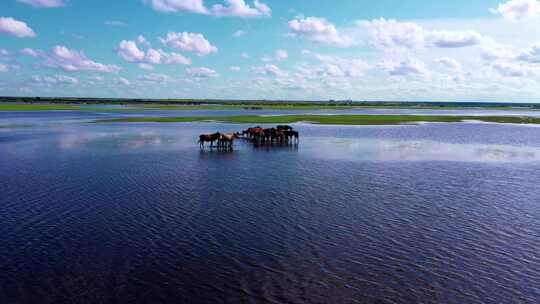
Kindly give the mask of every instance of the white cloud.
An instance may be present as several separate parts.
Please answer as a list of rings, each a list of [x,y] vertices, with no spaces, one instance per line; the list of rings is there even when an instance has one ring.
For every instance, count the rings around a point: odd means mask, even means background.
[[[536,43],[523,51],[517,56],[517,59],[521,61],[532,63],[540,63],[540,43]]]
[[[246,35],[248,33],[242,30],[238,30],[233,33],[233,37],[234,37],[238,38]]]
[[[41,65],[49,68],[60,69],[67,72],[86,71],[92,71],[108,73],[113,73],[118,72],[121,68],[115,65],[108,65],[96,62],[90,59],[81,51],[72,50],[64,46],[55,46],[52,51],[49,53],[43,51],[26,48],[21,51],[23,54],[42,59]]]
[[[138,79],[139,80],[146,82],[158,83],[162,83],[167,82],[171,80],[170,76],[164,74],[160,74],[152,73],[153,74],[143,75],[139,76]]]
[[[437,64],[445,68],[456,71],[461,70],[462,66],[458,61],[452,58],[447,57],[443,57],[441,58],[437,58],[433,61]]]
[[[249,54],[245,52],[242,52],[240,55],[241,58],[246,59],[250,58]]]
[[[10,17],[0,17],[0,32],[8,33],[9,34],[21,38],[28,37],[32,38],[37,36],[35,32],[24,22],[15,19]]]
[[[493,42],[487,44],[482,47],[482,58],[487,61],[494,61],[503,59],[507,60],[508,59],[513,59],[516,57],[518,52],[513,46],[500,44]]]
[[[513,21],[525,21],[537,18],[540,14],[540,2],[537,0],[512,0],[498,5],[497,9],[491,9],[492,14],[493,13],[502,15],[506,20]]]
[[[279,49],[275,51],[273,56],[264,55],[261,59],[264,62],[279,61],[283,61],[287,59],[288,59],[289,56],[287,51],[282,49]]]
[[[191,59],[187,58],[180,54],[173,52],[169,53],[165,53],[160,50],[162,57],[164,58],[163,61],[166,64],[174,64],[187,65],[191,64]]]
[[[11,54],[8,50],[1,48],[0,49],[0,58],[5,57],[7,57],[11,55]]]
[[[271,16],[271,9],[265,4],[257,0],[254,1],[253,6],[246,4],[244,0],[224,0],[228,5],[215,4],[212,8],[212,13],[216,16],[220,17],[225,16],[233,16],[246,18],[261,17],[267,17]]]
[[[275,59],[278,61],[282,61],[288,59],[289,56],[287,51],[282,49],[277,49],[275,53]]]
[[[43,54],[43,52],[38,50],[36,50],[29,48],[25,48],[21,50],[21,52],[22,54],[27,55],[33,57],[37,57],[41,54]]]
[[[134,41],[122,40],[124,41],[121,41],[119,46],[116,50],[117,55],[119,56],[126,61],[131,62],[139,62],[144,60],[145,56],[145,52],[139,49],[137,45]]]
[[[108,20],[104,22],[105,25],[112,26],[126,26],[127,24],[121,21],[115,20]]]
[[[492,66],[495,70],[499,72],[502,76],[509,77],[531,77],[536,75],[536,73],[530,68],[522,65],[510,63],[500,62],[495,62]]]
[[[120,84],[125,86],[129,86],[131,84],[129,80],[125,78],[121,77],[119,77],[114,81],[118,84]]]
[[[335,56],[324,55],[318,54],[313,54],[316,59],[322,63],[322,67],[316,72],[322,76],[339,77],[349,77],[353,78],[362,76],[365,72],[370,67],[367,63],[360,59],[347,59]]]
[[[144,63],[139,63],[137,66],[142,69],[147,70],[154,70],[154,66],[150,64]]]
[[[416,23],[408,22],[398,22],[395,20],[387,20],[382,18],[369,21],[358,21],[357,24],[367,30],[372,45],[382,48],[392,48],[397,47],[416,48],[423,47],[425,43],[425,36],[424,29]]]
[[[165,38],[159,38],[160,42],[165,45],[172,48],[179,49],[184,51],[193,52],[200,56],[205,56],[218,51],[218,49],[209,42],[203,35],[199,33],[179,32],[169,32]]]
[[[241,70],[241,68],[237,66],[231,66],[229,69],[234,72],[237,72]]]
[[[357,25],[367,30],[370,44],[376,47],[384,49],[389,48],[407,48],[411,49],[427,47],[452,48],[466,47],[480,44],[487,38],[474,31],[458,31],[436,30],[430,31],[425,29],[417,23],[409,22],[399,22],[395,20],[388,20],[381,18],[370,21],[357,21]]]
[[[184,11],[194,13],[205,14],[209,14],[208,9],[204,5],[204,0],[143,0],[143,2],[150,5],[155,10],[163,12],[175,12]]]
[[[429,74],[428,70],[426,69],[425,65],[422,61],[415,59],[406,59],[408,60],[397,62],[387,62],[383,63],[383,66],[388,72],[391,76],[397,76],[418,75],[425,75]]]
[[[50,86],[51,85],[76,85],[80,82],[77,78],[63,75],[55,75],[51,76],[33,76],[31,79],[33,83],[38,84],[42,84]]]
[[[275,76],[279,77],[288,75],[286,74],[288,73],[283,72],[280,68],[273,64],[267,64],[263,66],[255,68],[255,71],[259,74]]]
[[[191,64],[191,60],[180,54],[174,52],[168,53],[160,49],[156,49],[150,48],[145,51],[140,49],[135,41],[124,40],[120,42],[119,47],[115,50],[118,56],[128,62],[134,63],[138,63],[140,68],[149,70],[154,68],[150,64],[176,64],[187,65]],[[149,44],[143,36],[139,36],[137,40],[141,43]]]
[[[210,11],[205,5],[203,0],[143,0],[143,2],[150,5],[155,10],[163,12],[178,12],[182,11],[207,15],[211,14],[218,17],[229,17],[227,16],[244,18],[267,17],[271,16],[271,10],[269,6],[257,0],[254,1],[252,5],[247,4],[244,0],[224,0],[226,4],[214,4]]]
[[[0,72],[5,72],[9,71],[9,67],[7,65],[3,64],[0,63]]]
[[[48,8],[61,7],[65,5],[65,1],[61,0],[17,0],[18,2],[30,5],[37,8]]]
[[[307,17],[305,18],[297,18],[288,22],[288,26],[291,31],[290,35],[295,36],[304,37],[313,42],[341,47],[348,47],[355,44],[352,38],[339,32],[333,24],[323,18],[313,17]]]
[[[471,31],[432,31],[427,35],[427,39],[429,43],[436,47],[445,48],[455,48],[472,46],[481,44],[485,38],[477,32]]]
[[[190,68],[186,69],[187,74],[193,77],[198,78],[213,78],[221,76],[214,70],[209,68],[203,67],[193,67],[195,68]]]

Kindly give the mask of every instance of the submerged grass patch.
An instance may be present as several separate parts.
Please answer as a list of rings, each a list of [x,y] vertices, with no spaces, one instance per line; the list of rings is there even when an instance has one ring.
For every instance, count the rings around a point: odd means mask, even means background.
[[[317,124],[340,125],[392,125],[425,122],[461,122],[465,120],[473,120],[486,122],[503,123],[528,124],[540,124],[540,118],[517,116],[448,116],[404,115],[293,115],[271,116],[245,115],[239,116],[207,116],[185,117],[135,117],[104,120],[96,121],[101,122],[119,123],[122,122],[148,122],[165,123],[194,122],[215,121],[227,123],[266,124],[283,124],[301,122],[307,122]]]

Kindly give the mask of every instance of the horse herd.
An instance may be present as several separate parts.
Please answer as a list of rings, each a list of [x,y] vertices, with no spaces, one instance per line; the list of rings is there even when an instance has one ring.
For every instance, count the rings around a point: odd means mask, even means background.
[[[204,149],[206,143],[210,143],[210,148],[213,148],[215,143],[217,143],[216,147],[222,149],[232,149],[235,139],[242,138],[250,140],[255,144],[271,144],[275,143],[284,144],[298,144],[299,140],[299,132],[295,130],[290,126],[286,125],[279,125],[274,128],[263,128],[259,126],[249,128],[240,132],[230,133],[222,133],[218,132],[211,134],[203,134],[199,136],[200,149]]]

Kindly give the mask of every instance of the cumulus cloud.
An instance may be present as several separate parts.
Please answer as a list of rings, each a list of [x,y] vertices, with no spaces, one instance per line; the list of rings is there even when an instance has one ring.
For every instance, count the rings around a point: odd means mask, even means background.
[[[528,48],[521,52],[517,57],[518,60],[530,63],[540,63],[540,43],[536,43]]]
[[[209,68],[203,67],[193,67],[195,68],[190,68],[186,69],[187,74],[193,77],[198,78],[213,78],[221,76],[214,70]]]
[[[0,17],[0,32],[2,32],[21,38],[29,37],[32,38],[37,36],[35,32],[24,22],[15,19],[10,17]]]
[[[194,13],[205,14],[209,14],[208,9],[204,5],[204,0],[143,0],[144,3],[148,4],[155,10],[163,12],[175,12],[184,11]]]
[[[352,38],[339,32],[335,26],[324,18],[314,17],[308,17],[304,18],[297,18],[288,22],[291,36],[300,37],[304,37],[313,42],[341,47],[348,47],[354,45],[355,43]]]
[[[416,23],[408,22],[398,22],[395,20],[387,20],[382,18],[369,21],[358,21],[357,24],[367,30],[369,35],[371,44],[381,48],[392,48],[397,47],[416,48],[423,47],[425,43],[425,36],[424,29]]]
[[[239,17],[244,18],[267,17],[271,17],[271,10],[269,6],[257,0],[254,1],[252,5],[247,4],[244,0],[225,0],[223,4],[214,4],[210,10],[205,5],[203,0],[143,0],[143,2],[149,5],[155,10],[163,12],[178,12],[182,11],[207,15],[211,14],[218,17]]]
[[[61,7],[65,5],[65,1],[61,0],[17,0],[18,2],[30,5],[36,8],[48,8]]]
[[[257,0],[253,1],[253,7],[247,4],[246,4],[244,0],[224,0],[228,5],[215,4],[212,8],[212,13],[216,16],[221,17],[228,16],[232,16],[248,18],[259,17],[267,17],[271,16],[271,9],[265,4]]]
[[[391,76],[398,76],[419,75],[425,75],[429,74],[429,73],[425,66],[424,62],[416,59],[406,59],[408,60],[397,62],[387,62],[383,63],[383,66]]]
[[[36,50],[29,48],[25,48],[20,51],[20,52],[25,55],[27,55],[33,57],[37,57],[41,54],[43,54],[43,52],[38,50]]]
[[[150,48],[145,51],[140,49],[135,41],[123,40],[115,50],[118,56],[128,62],[137,63],[140,68],[149,70],[153,69],[152,64],[174,64],[187,65],[191,64],[191,60],[178,53],[173,52],[169,53],[159,49]],[[147,41],[141,36],[138,37],[138,42],[144,43]]]
[[[381,18],[370,21],[357,21],[358,25],[367,30],[370,44],[376,47],[384,49],[389,48],[408,48],[410,49],[428,47],[451,48],[455,48],[472,46],[480,44],[487,38],[476,32],[472,31],[454,31],[436,30],[430,31],[413,22],[399,22],[395,20],[388,20]]]
[[[21,50],[21,53],[33,57],[42,59],[41,65],[49,68],[60,69],[67,72],[88,71],[92,71],[108,73],[113,73],[118,72],[121,68],[115,65],[108,65],[96,62],[90,59],[81,51],[72,50],[64,46],[55,46],[51,52],[45,52],[40,50],[36,50],[28,48]]]
[[[525,21],[537,18],[540,14],[540,2],[537,0],[512,0],[498,5],[498,7],[490,10],[493,13],[502,15],[504,19],[511,21]]]
[[[229,69],[234,72],[237,72],[241,70],[241,68],[237,66],[231,66]]]
[[[172,48],[177,49],[184,51],[193,52],[200,56],[205,56],[218,51],[217,47],[213,46],[203,35],[199,33],[179,32],[169,32],[165,38],[158,38],[162,44]]]
[[[5,72],[9,71],[9,67],[7,65],[3,64],[0,63],[0,72]]]
[[[279,67],[273,64],[266,64],[266,65],[259,67],[255,68],[255,70],[258,74],[274,76],[278,77],[285,76],[288,74],[284,72],[279,68]]]
[[[452,70],[461,70],[462,67],[460,63],[456,60],[452,58],[446,57],[441,57],[443,58],[438,58],[434,60],[435,63],[445,68]]]

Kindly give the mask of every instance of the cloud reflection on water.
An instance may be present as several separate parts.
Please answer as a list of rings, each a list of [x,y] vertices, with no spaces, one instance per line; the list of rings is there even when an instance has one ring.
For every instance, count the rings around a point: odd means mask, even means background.
[[[313,138],[303,142],[305,151],[315,157],[326,159],[356,161],[447,161],[470,162],[540,162],[540,148],[530,147],[519,147],[504,145],[474,144],[460,144],[431,141],[399,141],[364,139],[341,139]]]

